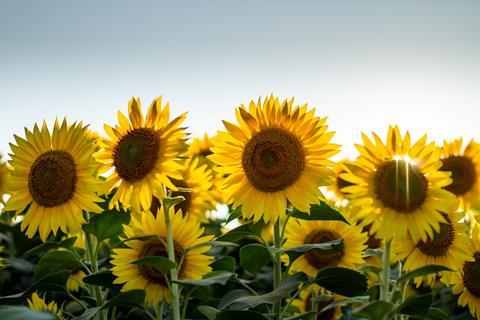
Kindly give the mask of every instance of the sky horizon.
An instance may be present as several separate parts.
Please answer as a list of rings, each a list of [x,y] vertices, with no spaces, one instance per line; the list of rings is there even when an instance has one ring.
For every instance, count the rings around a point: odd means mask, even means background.
[[[1,1],[0,9],[0,89],[2,129],[0,133],[0,152],[5,158],[14,134],[24,136],[24,126],[30,128],[46,119],[51,127],[56,116],[71,120],[82,120],[103,135],[103,123],[115,125],[117,110],[127,111],[128,100],[133,96],[141,97],[144,112],[153,98],[162,95],[171,105],[173,116],[188,111],[187,125],[193,136],[223,130],[221,119],[234,120],[234,108],[273,93],[283,99],[295,96],[298,103],[307,103],[317,109],[317,115],[330,117],[327,122],[335,133],[334,142],[344,145],[344,156],[354,155],[353,143],[360,143],[360,132],[374,131],[384,135],[389,124],[397,124],[417,138],[426,133],[437,142],[462,136],[467,140],[478,136],[478,121],[480,114],[480,18],[480,1],[463,1],[461,5],[448,1],[408,1],[386,4],[380,1],[330,3],[309,0],[295,5],[286,1],[246,1],[241,3],[221,1],[199,2],[180,1],[173,3],[150,1],[138,3],[124,1],[74,2],[48,0],[44,1]]]

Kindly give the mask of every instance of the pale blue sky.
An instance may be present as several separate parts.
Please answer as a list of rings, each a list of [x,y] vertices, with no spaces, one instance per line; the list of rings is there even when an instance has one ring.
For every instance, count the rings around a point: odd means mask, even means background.
[[[84,120],[100,131],[104,122],[115,124],[117,108],[126,110],[128,99],[133,95],[141,97],[145,108],[153,97],[162,95],[171,102],[174,115],[189,110],[188,126],[193,134],[212,133],[222,128],[221,119],[233,119],[233,107],[273,92],[283,97],[296,96],[298,102],[307,102],[316,107],[319,115],[328,115],[331,128],[338,132],[334,141],[344,144],[346,154],[352,151],[351,143],[360,141],[359,131],[384,131],[390,122],[411,130],[415,137],[428,131],[434,139],[463,135],[468,138],[478,134],[480,96],[480,1],[313,1],[176,1],[169,3],[158,1],[40,1],[0,0],[0,152],[6,154],[13,133],[23,134],[23,128],[45,118],[51,123],[55,116]]]

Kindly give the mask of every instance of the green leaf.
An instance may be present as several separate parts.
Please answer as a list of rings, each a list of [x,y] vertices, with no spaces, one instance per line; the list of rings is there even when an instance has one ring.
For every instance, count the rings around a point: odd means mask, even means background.
[[[197,306],[198,311],[203,315],[209,320],[215,320],[217,315],[220,311],[217,309],[207,305],[199,305],[201,306]]]
[[[371,264],[365,264],[358,267],[359,272],[360,271],[365,272],[369,272],[373,273],[378,274],[383,270],[382,268]]]
[[[250,291],[243,289],[236,289],[228,292],[222,297],[217,306],[219,310],[222,310],[226,308],[226,307],[230,305],[236,300],[242,297],[252,296],[252,294]]]
[[[184,285],[199,286],[210,286],[215,284],[224,285],[227,283],[234,274],[229,272],[221,271],[213,271],[206,275],[203,279],[197,280],[178,280],[174,282]]]
[[[29,261],[21,258],[13,257],[8,257],[4,259],[7,266],[27,274],[30,274],[34,269],[34,265]]]
[[[439,265],[426,265],[406,273],[400,277],[398,278],[397,283],[406,283],[411,280],[415,278],[420,277],[431,274],[436,273],[443,271],[452,271],[451,269],[445,266]]]
[[[295,247],[290,248],[281,250],[281,253],[287,254],[289,258],[289,263],[290,265],[297,259],[301,256],[309,252],[318,250],[319,251],[324,251],[328,252],[335,251],[343,251],[343,243],[341,239],[331,241],[322,243],[306,244]]]
[[[387,319],[388,315],[394,309],[394,305],[388,302],[384,301],[375,301],[368,304],[358,308],[352,310],[352,315],[354,319],[359,318],[363,318],[371,320],[382,320]]]
[[[130,214],[113,210],[115,211],[105,212],[101,214],[96,214],[92,216],[88,224],[82,225],[82,229],[86,232],[95,236],[99,242],[119,236],[123,231],[123,224],[128,224],[130,220]]]
[[[11,320],[56,320],[56,315],[49,313],[45,312],[35,311],[23,306],[0,306],[0,319]]]
[[[243,246],[240,250],[239,254],[240,260],[240,265],[248,271],[253,274],[255,274],[259,272],[261,268],[268,264],[271,260],[271,255],[268,248],[261,244],[254,243]]]
[[[365,293],[368,287],[367,278],[359,272],[347,268],[337,267],[327,267],[322,269],[321,269],[313,280],[313,282],[330,291],[347,297],[361,296]]]
[[[449,320],[450,318],[448,314],[444,311],[441,309],[433,307],[430,307],[427,314],[424,318],[427,320]]]
[[[230,212],[226,221],[225,224],[226,225],[232,221],[236,219],[241,217],[242,213],[241,212],[241,207],[237,207],[232,211]]]
[[[265,318],[261,313],[255,311],[245,310],[224,310],[226,311],[222,311],[217,314],[215,320],[246,320],[244,319],[253,320],[267,320],[266,316]]]
[[[236,261],[234,257],[228,256],[223,256],[225,257],[220,257],[215,260],[211,265],[212,269],[215,271],[219,271],[221,270],[229,272],[234,273],[236,268]]]
[[[103,310],[111,308],[117,306],[126,306],[134,308],[144,308],[142,307],[145,297],[145,291],[141,290],[133,290],[129,291],[123,292],[115,296],[110,300],[105,303],[101,308]]]
[[[39,245],[25,252],[25,255],[36,255],[41,254],[47,251],[54,249],[62,248],[71,249],[77,239],[77,237],[71,237],[58,242],[47,242]]]
[[[264,225],[265,224],[261,221],[255,224],[250,223],[245,224],[237,227],[216,239],[219,241],[233,242],[236,243],[242,239],[246,237],[251,236],[260,238]]]
[[[146,256],[135,260],[131,262],[132,264],[143,265],[153,268],[158,271],[162,273],[165,273],[172,269],[176,267],[176,263],[172,261],[165,257],[159,256]]]
[[[185,201],[185,197],[181,196],[178,196],[174,197],[167,197],[163,199],[162,200],[162,204],[166,206],[168,208],[170,208],[184,201]],[[181,192],[189,192],[193,191],[189,189]],[[182,190],[177,190],[180,191]],[[162,212],[163,214],[163,209]]]
[[[73,318],[73,320],[89,320],[93,318],[101,309],[101,307],[93,307],[85,310],[80,316]]]
[[[35,282],[31,285],[24,291],[19,293],[7,296],[0,297],[0,304],[11,304],[20,303],[27,298],[30,294],[36,290],[55,291],[66,292],[65,286],[69,276],[70,272],[66,270],[60,270],[49,275]]]
[[[39,261],[35,269],[34,276],[35,280],[40,279],[50,274],[59,270],[70,270],[78,269],[82,268],[82,264],[71,251],[52,251],[44,255]]]
[[[418,317],[426,316],[428,314],[429,308],[431,304],[433,299],[432,294],[427,294],[423,295],[415,295],[408,298],[400,305],[397,307],[396,312],[401,314]]]
[[[310,209],[310,213],[305,213],[300,211],[296,209],[293,209],[291,216],[298,219],[309,220],[328,220],[341,221],[350,224],[347,220],[342,214],[337,211],[333,209],[327,204],[324,202],[322,200],[320,204],[311,205]]]
[[[300,284],[308,278],[304,273],[297,273],[283,280],[277,288],[270,292],[262,295],[257,295],[245,297],[241,297],[234,300],[230,301],[230,304],[237,303],[241,303],[246,305],[252,308],[254,308],[262,304],[273,304],[281,299],[285,298],[292,292],[299,288]]]
[[[103,270],[89,275],[88,275],[83,278],[83,282],[87,284],[93,285],[100,286],[111,289],[115,286],[113,282],[116,278],[113,274],[111,270]]]
[[[352,304],[365,304],[369,302],[370,298],[369,296],[355,296],[357,297],[348,298],[336,301],[335,301],[331,303],[320,311],[326,311],[334,308],[338,306],[340,306]]]
[[[305,312],[295,316],[287,318],[284,319],[286,320],[311,320],[315,319],[316,313],[317,312],[311,311],[307,312]]]

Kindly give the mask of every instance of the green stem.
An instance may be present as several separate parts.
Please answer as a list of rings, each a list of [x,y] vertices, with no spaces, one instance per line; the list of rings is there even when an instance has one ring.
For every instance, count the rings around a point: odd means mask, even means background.
[[[178,284],[173,281],[177,281],[178,274],[177,267],[170,269],[170,275],[172,283],[171,284],[172,297],[173,297],[172,301],[173,317],[174,320],[180,320],[179,295]],[[171,261],[175,262],[175,253],[174,246],[173,237],[170,219],[169,212],[169,207],[164,204],[165,223],[166,227],[167,235],[167,245],[168,257]]]
[[[163,318],[163,301],[160,305],[155,307],[156,319],[157,320],[162,320]]]
[[[279,217],[274,226],[274,246],[275,248],[273,268],[274,266],[274,289],[276,289],[280,284],[282,280],[282,272],[280,255],[280,251],[282,243],[281,230],[281,222]],[[279,300],[275,302],[274,307],[274,313],[276,319],[280,319],[280,316],[282,308],[282,302],[280,298]]]
[[[384,301],[388,301],[389,299],[389,287],[390,265],[390,258],[391,240],[385,242],[384,251],[382,258],[383,269],[380,290],[380,300]]]
[[[85,239],[87,257],[91,263],[91,271],[96,274],[98,271],[97,257],[95,253],[93,236],[87,233],[84,233]],[[102,295],[101,290],[99,286],[91,286],[91,291],[92,291],[97,303],[97,306],[102,306],[104,303],[104,299]],[[105,313],[106,312],[102,311],[98,313],[98,320],[105,320]]]

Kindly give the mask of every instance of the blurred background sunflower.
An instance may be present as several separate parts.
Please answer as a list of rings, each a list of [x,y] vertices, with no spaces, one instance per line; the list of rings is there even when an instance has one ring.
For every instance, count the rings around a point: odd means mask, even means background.
[[[58,307],[55,301],[52,301],[48,303],[46,302],[45,297],[40,297],[37,292],[33,292],[31,296],[27,301],[28,307],[33,310],[45,312],[47,312],[55,316],[57,320],[62,320],[63,318],[62,310],[58,308]]]
[[[341,314],[340,306],[336,306],[323,312],[320,312],[321,311],[328,306],[333,303],[342,299],[343,298],[337,295],[331,294],[323,290],[323,293],[319,286],[314,284],[309,286],[306,288],[302,288],[299,295],[297,299],[293,300],[292,305],[298,309],[300,314],[311,311],[319,312],[314,319],[321,320],[330,320],[337,319]],[[312,310],[314,306],[316,306],[316,310]]]

